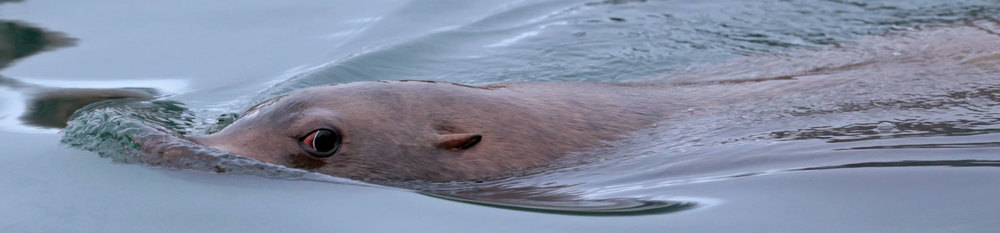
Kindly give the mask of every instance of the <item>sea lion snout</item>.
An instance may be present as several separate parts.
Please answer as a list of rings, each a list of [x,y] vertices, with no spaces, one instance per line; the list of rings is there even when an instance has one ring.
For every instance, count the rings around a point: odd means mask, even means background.
[[[192,142],[224,152],[245,157],[249,157],[264,162],[276,164],[284,164],[282,159],[270,156],[250,156],[253,155],[257,155],[257,153],[247,153],[251,151],[257,151],[257,149],[251,148],[245,148],[249,145],[244,145],[241,143],[234,142],[235,138],[228,138],[228,136],[213,135],[189,136],[185,137]]]

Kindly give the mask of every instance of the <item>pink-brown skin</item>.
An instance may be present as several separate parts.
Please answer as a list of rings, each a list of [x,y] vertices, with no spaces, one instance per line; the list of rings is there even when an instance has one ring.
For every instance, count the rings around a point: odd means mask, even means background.
[[[406,180],[447,181],[490,180],[505,172],[544,165],[573,152],[595,147],[620,138],[626,133],[649,127],[684,106],[669,102],[669,94],[650,84],[560,83],[505,84],[476,87],[450,83],[422,81],[384,81],[352,83],[301,89],[263,103],[247,111],[241,118],[215,134],[191,138],[196,142],[225,151],[271,163],[342,177],[367,180]],[[316,159],[304,150],[300,141],[315,129],[338,129],[342,137],[342,146],[333,156]],[[467,149],[449,147],[455,137],[480,134],[480,141]]]

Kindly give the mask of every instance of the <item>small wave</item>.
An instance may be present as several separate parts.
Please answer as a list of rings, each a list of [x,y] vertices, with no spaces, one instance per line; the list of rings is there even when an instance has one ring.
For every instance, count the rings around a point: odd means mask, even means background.
[[[196,144],[184,138],[193,125],[194,118],[180,103],[169,101],[140,101],[123,99],[107,101],[92,105],[78,112],[65,128],[62,143],[71,147],[94,152],[105,158],[109,158],[118,163],[139,164],[155,167],[171,169],[186,169],[207,172],[254,175],[271,178],[305,180],[354,185],[375,186],[360,182],[262,162],[244,157],[223,152]]]
[[[548,200],[542,201],[535,201],[527,199],[491,199],[421,192],[421,194],[437,198],[459,202],[513,210],[533,212],[566,215],[593,216],[631,216],[674,213],[691,209],[699,206],[698,202],[649,200],[629,198],[597,199]]]

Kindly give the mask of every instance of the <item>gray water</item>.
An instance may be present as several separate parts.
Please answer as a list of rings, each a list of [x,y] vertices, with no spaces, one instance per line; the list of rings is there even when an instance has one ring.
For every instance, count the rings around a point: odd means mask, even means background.
[[[1000,227],[998,193],[1000,87],[997,73],[951,74],[963,82],[870,82],[864,89],[853,86],[802,90],[775,98],[738,106],[693,111],[712,112],[641,132],[615,147],[588,152],[596,159],[527,176],[485,184],[427,184],[443,191],[473,186],[530,196],[559,195],[587,199],[630,198],[686,203],[683,209],[628,216],[581,216],[476,205],[431,197],[403,189],[362,185],[339,179],[306,178],[276,179],[273,174],[239,175],[187,169],[165,169],[129,162],[116,137],[100,138],[73,130],[61,131],[28,126],[16,121],[21,95],[0,87],[3,155],[0,164],[0,230],[7,232],[111,232],[134,231],[173,232],[291,232],[541,232],[786,231],[805,232],[989,232]],[[840,47],[860,49],[874,37],[1000,16],[1000,2],[984,1],[426,1],[309,2],[187,1],[132,3],[93,1],[85,3],[28,0],[0,5],[0,18],[76,38],[75,44],[24,58],[0,71],[0,75],[39,85],[78,87],[151,87],[162,93],[156,101],[88,111],[69,125],[98,129],[89,133],[127,133],[131,123],[145,122],[190,135],[208,132],[220,115],[239,112],[257,102],[301,87],[364,80],[421,79],[477,84],[512,81],[630,81],[697,82],[775,74],[803,69],[792,62],[749,64],[746,59],[789,57],[811,62],[810,51]],[[741,86],[719,84],[678,91],[739,91]],[[83,149],[71,143],[95,142]],[[120,117],[113,121],[94,121],[102,117]]]

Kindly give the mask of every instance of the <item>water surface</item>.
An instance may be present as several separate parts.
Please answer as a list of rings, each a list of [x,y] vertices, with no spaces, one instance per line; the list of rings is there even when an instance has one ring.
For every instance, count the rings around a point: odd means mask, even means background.
[[[693,110],[696,114],[638,133],[614,147],[588,152],[593,160],[524,177],[484,184],[435,184],[434,189],[467,192],[466,187],[499,188],[501,194],[568,197],[592,200],[627,198],[688,203],[685,208],[648,214],[610,217],[537,212],[445,200],[402,189],[364,185],[303,175],[273,180],[274,173],[251,175],[217,174],[211,171],[162,169],[129,162],[119,138],[144,123],[186,135],[209,132],[221,114],[237,113],[259,101],[302,87],[352,81],[422,79],[478,84],[499,82],[570,81],[710,83],[679,88],[696,96],[706,92],[745,91],[770,87],[763,82],[731,83],[714,81],[777,77],[813,68],[893,55],[877,48],[883,36],[1000,16],[1000,5],[993,1],[446,1],[289,2],[189,1],[130,3],[95,1],[84,3],[30,0],[0,5],[0,19],[30,30],[43,30],[75,39],[73,45],[25,56],[0,71],[4,77],[45,86],[150,87],[162,92],[154,102],[125,101],[105,103],[106,108],[86,111],[74,124],[90,130],[61,132],[24,125],[16,121],[20,91],[0,87],[3,152],[0,163],[0,186],[9,191],[0,198],[0,229],[13,232],[112,231],[251,231],[347,231],[577,232],[750,231],[982,232],[998,228],[998,188],[1000,88],[997,71],[962,72],[928,67],[927,80],[891,81],[872,79],[810,89],[785,89],[746,104]],[[840,60],[822,60],[815,53],[858,53]],[[66,147],[76,142],[90,142],[89,146]]]

